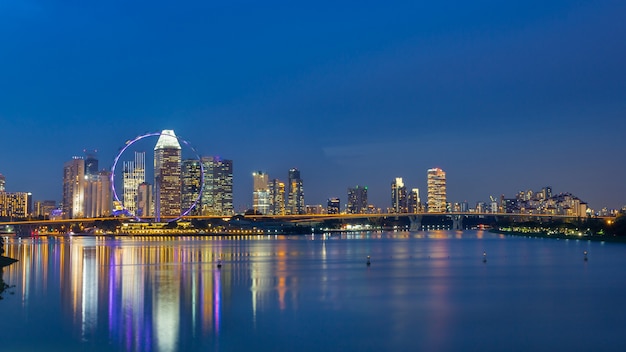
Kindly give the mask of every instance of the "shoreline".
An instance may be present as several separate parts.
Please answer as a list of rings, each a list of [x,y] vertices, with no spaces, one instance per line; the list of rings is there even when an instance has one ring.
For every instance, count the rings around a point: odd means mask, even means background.
[[[489,229],[489,232],[505,235],[512,236],[524,237],[545,238],[552,239],[583,240],[587,240],[597,242],[601,242],[622,243],[626,244],[626,237],[620,237],[613,235],[586,235],[580,236],[572,235],[568,235],[561,233],[552,234],[548,234],[545,232],[530,232],[508,231],[496,229]]]

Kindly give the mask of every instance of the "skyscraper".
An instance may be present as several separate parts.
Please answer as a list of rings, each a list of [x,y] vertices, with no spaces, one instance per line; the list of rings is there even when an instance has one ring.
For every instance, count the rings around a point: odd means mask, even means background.
[[[201,164],[199,160],[190,159],[182,161],[182,172],[181,177],[182,181],[182,191],[181,195],[182,199],[182,210],[185,211],[190,210],[189,215],[196,215],[200,214],[201,205],[198,203],[194,209],[191,209],[198,198],[200,194],[202,177]]]
[[[6,179],[4,175],[0,174],[0,192],[4,192],[6,189]]]
[[[366,187],[357,186],[353,188],[348,188],[348,193],[347,214],[361,214],[366,213],[368,204],[368,198],[367,194],[368,188]]]
[[[261,214],[269,214],[270,204],[270,197],[268,183],[268,174],[261,171],[253,172],[253,209],[257,212]]]
[[[286,212],[285,207],[285,183],[277,179],[272,179],[269,184],[270,200],[270,214],[275,215],[285,215]]]
[[[137,203],[137,192],[140,184],[146,181],[145,176],[146,172],[145,167],[145,152],[135,152],[135,157],[134,161],[125,161],[123,164],[123,202],[124,206],[132,215],[136,215]]]
[[[181,212],[181,148],[177,138],[173,130],[163,130],[154,149],[155,207],[155,220],[160,221],[162,217],[175,217],[180,216]]]
[[[103,170],[94,174],[90,174],[86,175],[84,209],[84,217],[97,217],[110,215],[112,207],[111,200],[112,200],[110,178],[110,171]]]
[[[86,179],[85,181],[85,163],[83,158],[79,157],[72,157],[74,158],[64,164],[63,185],[62,205],[63,217],[67,219],[76,218],[84,217],[84,196]]]
[[[327,200],[327,214],[340,214],[341,210],[340,199],[336,197],[334,197]]]
[[[417,188],[413,188],[410,193],[409,195],[408,202],[408,212],[411,213],[416,213],[421,212],[421,202],[419,194],[419,189]]]
[[[391,213],[408,213],[407,195],[407,191],[402,178],[395,178],[391,185]]]
[[[139,185],[137,195],[137,211],[136,215],[140,217],[148,217],[153,216],[153,188],[151,184],[144,182]]]
[[[204,170],[204,186],[201,203],[202,215],[231,215],[234,213],[233,200],[233,161],[224,159],[217,156],[210,156],[206,157],[202,157],[202,161]]]
[[[428,208],[428,212],[446,212],[446,174],[442,169],[438,168],[432,168],[427,171]]]
[[[295,215],[298,214],[305,214],[305,207],[303,185],[302,179],[300,177],[300,172],[297,168],[293,168],[289,170],[288,179],[288,200],[287,213]]]

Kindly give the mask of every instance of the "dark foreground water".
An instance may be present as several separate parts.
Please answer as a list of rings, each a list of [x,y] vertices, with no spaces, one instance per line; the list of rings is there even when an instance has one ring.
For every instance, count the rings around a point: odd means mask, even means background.
[[[486,232],[436,232],[368,234],[306,237],[191,238],[83,238],[9,239],[6,254],[21,261],[4,269],[3,280],[14,287],[4,292],[0,301],[0,351],[360,351],[626,351],[626,245],[584,241],[504,237]],[[221,255],[223,266],[219,270],[215,264]],[[372,257],[370,266],[365,265],[368,254]],[[483,251],[487,252],[487,262],[483,264]],[[586,249],[589,261],[582,260]]]

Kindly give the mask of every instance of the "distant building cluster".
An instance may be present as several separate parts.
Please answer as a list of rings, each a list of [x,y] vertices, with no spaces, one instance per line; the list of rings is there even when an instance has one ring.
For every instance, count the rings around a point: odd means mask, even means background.
[[[134,152],[133,158],[122,162],[119,182],[122,186],[112,184],[113,178],[110,170],[99,170],[96,151],[84,151],[84,156],[74,157],[63,165],[62,199],[59,204],[52,200],[38,200],[33,203],[32,194],[25,192],[6,192],[6,177],[0,173],[0,218],[68,218],[103,217],[120,214],[139,217],[174,218],[183,215],[230,216],[235,214],[233,203],[233,161],[214,156],[204,156],[193,159],[183,159],[181,145],[173,130],[163,130],[154,148],[153,179],[147,180],[148,170],[145,152]],[[483,213],[545,214],[575,216],[599,215],[608,216],[615,215],[620,211],[604,209],[593,215],[586,202],[569,193],[553,194],[550,186],[537,191],[528,190],[520,192],[512,198],[501,196],[497,199],[492,196],[488,202],[477,202],[473,208],[466,202],[448,203],[446,174],[440,167],[426,170],[427,193],[426,201],[422,202],[419,188],[408,188],[402,177],[395,177],[390,184],[390,205],[383,210],[368,202],[368,187],[361,185],[347,188],[346,200],[344,204],[338,196],[328,198],[325,205],[305,205],[303,181],[300,170],[291,167],[286,174],[286,180],[271,177],[264,171],[252,172],[252,208],[246,211],[264,215],[337,214],[410,213],[439,213],[460,212]],[[117,201],[114,191],[119,192]]]

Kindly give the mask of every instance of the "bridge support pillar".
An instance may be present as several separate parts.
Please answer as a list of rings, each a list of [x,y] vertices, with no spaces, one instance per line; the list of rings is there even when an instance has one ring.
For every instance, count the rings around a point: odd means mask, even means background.
[[[410,224],[409,231],[414,232],[419,231],[421,230],[421,226],[422,216],[420,215],[412,215],[408,217],[410,221]]]
[[[452,216],[453,224],[452,229],[455,230],[463,230],[463,216],[461,215],[454,215]]]

